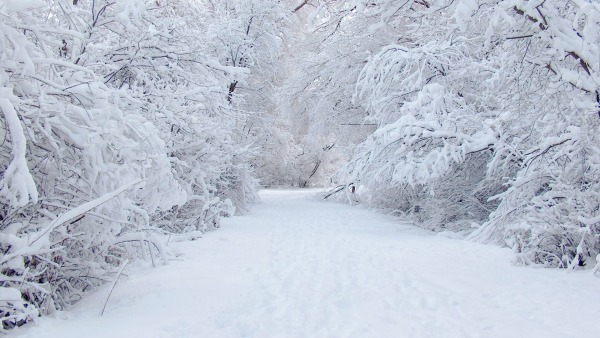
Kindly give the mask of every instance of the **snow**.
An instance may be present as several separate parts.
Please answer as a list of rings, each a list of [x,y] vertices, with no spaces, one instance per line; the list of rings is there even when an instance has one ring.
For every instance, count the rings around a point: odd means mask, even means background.
[[[20,291],[14,288],[0,288],[0,299],[7,301],[22,301]]]
[[[512,266],[510,262],[513,253],[507,249],[439,236],[384,215],[342,204],[320,202],[311,197],[316,190],[275,190],[261,192],[262,203],[245,215],[223,220],[222,227],[193,242],[169,243],[169,249],[182,252],[182,259],[154,268],[134,262],[119,280],[108,302],[104,316],[99,316],[110,288],[104,286],[67,311],[39,319],[33,326],[14,330],[9,335],[20,337],[351,337],[593,337],[600,333],[600,306],[599,279],[586,272]]]
[[[17,11],[21,11],[30,8],[40,7],[46,4],[41,0],[4,0],[4,6],[6,6],[6,11],[9,13]]]
[[[0,181],[0,196],[6,196],[13,206],[21,207],[27,204],[30,198],[35,203],[38,199],[38,194],[35,183],[27,166],[26,151],[26,140],[22,126],[16,111],[10,100],[16,98],[5,88],[0,88],[0,110],[2,111],[11,136],[13,158],[10,164],[5,170]],[[10,196],[13,191],[17,191],[14,195]]]
[[[50,230],[54,229],[60,225],[95,208],[127,190],[136,184],[144,181],[141,179],[137,179],[116,190],[113,192],[107,193],[100,197],[89,202],[85,203],[62,214],[43,230],[39,236],[30,243],[32,244],[42,238],[50,232]]]

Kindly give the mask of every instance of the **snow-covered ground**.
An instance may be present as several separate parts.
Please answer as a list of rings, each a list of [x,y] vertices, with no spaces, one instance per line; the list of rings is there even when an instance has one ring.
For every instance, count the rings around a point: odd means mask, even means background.
[[[72,308],[51,318],[43,318],[33,327],[18,330],[13,335],[28,337],[285,337],[600,337],[600,280],[585,272],[568,273],[558,270],[510,266],[511,250],[438,236],[405,224],[399,224],[397,219],[341,204],[324,203],[310,199],[311,190],[262,191],[262,205],[255,206],[251,214],[226,220],[222,228],[196,241],[175,244],[183,255],[181,260],[158,268],[133,267],[128,276],[119,281],[110,299],[104,317],[100,315],[108,289],[102,288]]]

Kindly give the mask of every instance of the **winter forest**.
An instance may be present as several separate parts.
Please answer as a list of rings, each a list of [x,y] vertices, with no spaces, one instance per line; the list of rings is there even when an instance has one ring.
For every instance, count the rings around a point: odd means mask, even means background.
[[[225,217],[247,214],[259,202],[259,189],[320,187],[319,203],[344,203],[407,220],[433,233],[452,233],[465,241],[510,248],[513,266],[586,271],[588,276],[600,271],[600,4],[595,0],[1,0],[0,5],[0,282],[0,314],[3,332],[72,306],[102,285],[113,283],[129,262],[146,261],[157,267],[176,256],[169,244],[193,240],[219,227]]]

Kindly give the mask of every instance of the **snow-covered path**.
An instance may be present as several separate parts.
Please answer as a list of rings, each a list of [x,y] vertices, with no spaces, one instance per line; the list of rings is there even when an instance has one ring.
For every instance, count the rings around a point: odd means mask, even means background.
[[[17,332],[25,337],[345,337],[600,337],[600,280],[586,273],[515,267],[510,265],[510,250],[441,237],[407,225],[399,224],[396,219],[342,204],[324,203],[309,199],[310,191],[262,191],[262,202],[248,215],[225,220],[222,228],[197,241],[178,244],[184,259],[158,268],[136,268],[129,278],[120,281],[112,295],[104,316],[99,316],[107,291],[106,287],[92,294],[69,311],[52,318],[42,318],[36,327]]]

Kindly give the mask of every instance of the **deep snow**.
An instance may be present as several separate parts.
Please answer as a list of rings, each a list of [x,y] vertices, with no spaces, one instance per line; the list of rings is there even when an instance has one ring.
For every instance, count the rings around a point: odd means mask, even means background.
[[[250,214],[225,220],[221,229],[208,233],[197,241],[171,244],[183,253],[182,260],[154,268],[139,265],[130,267],[129,276],[120,280],[112,294],[104,316],[100,316],[108,288],[101,288],[68,311],[40,320],[35,326],[15,331],[13,335],[26,337],[372,337],[600,337],[600,280],[588,273],[511,266],[511,250],[438,236],[406,224],[400,224],[397,219],[347,205],[321,202],[309,198],[314,191],[306,190],[261,191],[262,204],[255,207]]]

